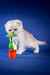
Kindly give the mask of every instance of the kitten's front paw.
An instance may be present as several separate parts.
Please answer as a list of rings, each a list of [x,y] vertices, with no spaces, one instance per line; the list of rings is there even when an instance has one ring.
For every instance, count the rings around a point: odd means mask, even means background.
[[[16,53],[16,54],[20,54],[18,55],[22,54],[22,52],[18,50]]]
[[[39,53],[39,51],[38,50],[34,50],[34,53]]]

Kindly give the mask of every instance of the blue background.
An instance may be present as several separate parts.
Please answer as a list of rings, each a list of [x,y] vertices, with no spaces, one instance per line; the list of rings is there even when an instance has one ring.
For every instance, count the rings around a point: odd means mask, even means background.
[[[45,41],[50,42],[50,32],[49,34],[50,30],[50,2],[47,0],[34,0],[36,1],[30,0],[0,0],[0,75],[29,75],[27,74],[32,75],[50,75],[50,59],[49,61],[50,57],[50,45],[46,45],[40,46],[40,52],[39,54],[35,54],[33,53],[33,49],[28,49],[21,55],[16,55],[16,59],[9,59],[8,56],[8,47],[9,39],[5,37],[6,33],[4,26],[5,23],[9,20],[16,19],[20,19],[23,23],[23,25],[24,29],[25,29],[34,35],[36,39],[43,41]]]

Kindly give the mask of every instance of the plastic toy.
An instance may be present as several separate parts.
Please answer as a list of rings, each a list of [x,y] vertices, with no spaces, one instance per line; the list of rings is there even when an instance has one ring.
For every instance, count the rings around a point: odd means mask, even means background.
[[[16,35],[18,34],[13,34],[11,33],[5,36],[11,38],[11,42],[9,44],[9,51],[8,49],[9,54],[9,58],[16,58],[16,49],[15,51],[13,45],[12,41],[12,37],[18,36]]]

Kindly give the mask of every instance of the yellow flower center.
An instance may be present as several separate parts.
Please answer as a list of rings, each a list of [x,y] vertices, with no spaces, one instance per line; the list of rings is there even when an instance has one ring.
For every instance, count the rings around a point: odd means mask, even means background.
[[[13,36],[12,32],[11,34],[10,32],[9,36]]]

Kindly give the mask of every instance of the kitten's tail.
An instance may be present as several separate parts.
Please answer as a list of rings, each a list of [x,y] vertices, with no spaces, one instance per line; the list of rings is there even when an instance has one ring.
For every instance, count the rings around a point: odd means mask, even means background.
[[[48,42],[43,41],[45,42],[42,41],[38,41],[37,39],[38,44],[41,45],[48,45]]]

